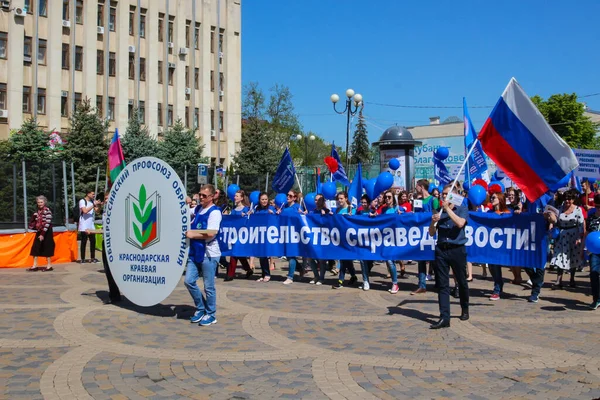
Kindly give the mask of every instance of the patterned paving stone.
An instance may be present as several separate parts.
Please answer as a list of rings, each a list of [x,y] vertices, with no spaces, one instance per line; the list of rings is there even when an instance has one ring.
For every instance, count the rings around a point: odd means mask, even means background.
[[[519,357],[518,353],[506,351],[472,342],[463,338],[451,330],[433,331],[421,321],[413,320],[398,322],[363,322],[352,324],[354,329],[348,329],[348,323],[278,318],[271,317],[269,321],[270,326],[277,332],[290,339],[336,351],[351,352],[357,354],[399,357],[415,359],[442,360],[476,360],[484,358],[496,359],[515,358]]]
[[[236,399],[267,398],[323,399],[327,398],[314,384],[311,368],[312,359],[300,359],[289,361],[205,362],[177,362],[156,359],[125,357],[110,353],[100,353],[85,365],[82,375],[82,382],[88,393],[98,398],[120,394],[129,398],[150,398],[157,399],[180,398],[195,398]]]
[[[50,339],[56,339],[61,337],[55,331],[53,327],[53,321],[63,311],[48,309],[31,310],[15,309],[4,309],[0,311],[0,339],[10,339],[14,340],[23,339],[31,340]]]
[[[241,351],[239,352],[275,350],[251,337],[245,332],[242,326],[243,316],[235,315],[220,319],[217,324],[209,328],[201,327],[196,324],[191,324],[187,318],[159,317],[149,314],[124,313],[116,314],[107,309],[103,309],[97,312],[89,313],[83,320],[84,327],[90,332],[98,336],[118,343],[156,348],[164,348],[198,350],[207,350],[215,352],[224,351]]]
[[[2,298],[3,304],[13,304],[21,306],[25,305],[29,306],[33,306],[47,304],[54,304],[67,303],[61,300],[60,294],[67,288],[56,286],[48,285],[48,287],[31,289],[29,290],[21,288],[2,288]]]
[[[25,400],[34,399],[43,399],[40,389],[40,377],[46,368],[54,361],[59,358],[70,349],[65,348],[39,349],[14,349],[0,348],[0,399],[21,399]]]
[[[452,398],[517,398],[530,399],[537,398],[556,399],[562,396],[573,399],[590,399],[600,397],[600,378],[589,374],[584,368],[564,369],[542,369],[507,372],[454,371],[448,372],[414,371],[377,367],[350,365],[349,370],[353,378],[363,389],[379,398],[384,399],[429,398],[435,399]]]
[[[63,279],[66,275],[64,272],[60,273],[57,268],[56,270],[50,273],[42,273],[41,271],[33,273],[23,274],[3,274],[0,285],[5,287],[14,286],[45,286],[52,287],[64,285]]]

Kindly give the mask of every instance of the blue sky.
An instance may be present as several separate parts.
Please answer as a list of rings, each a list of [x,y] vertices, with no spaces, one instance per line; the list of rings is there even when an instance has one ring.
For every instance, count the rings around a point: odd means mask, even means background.
[[[600,0],[561,1],[557,0],[450,1],[352,0],[244,0],[242,6],[242,83],[256,81],[266,91],[276,83],[287,85],[294,95],[294,105],[304,128],[340,145],[345,144],[345,117],[334,113],[329,98],[334,91],[342,96],[349,86],[364,97],[370,139],[374,142],[381,134],[383,129],[396,123],[407,126],[428,124],[428,117],[437,115],[444,119],[452,115],[462,117],[462,97],[466,96],[469,106],[493,106],[513,75],[530,96],[537,94],[546,97],[554,93],[573,92],[582,95],[600,92],[599,68],[600,64],[600,27],[596,21],[600,12]],[[377,106],[369,102],[389,104],[460,107],[456,109],[410,109]],[[470,112],[476,129],[480,129],[491,109],[470,108]],[[600,110],[600,95],[584,99],[592,109]]]

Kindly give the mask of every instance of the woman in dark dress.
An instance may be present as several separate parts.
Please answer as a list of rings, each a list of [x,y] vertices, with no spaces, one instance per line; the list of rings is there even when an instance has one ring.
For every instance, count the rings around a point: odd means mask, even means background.
[[[41,269],[38,266],[38,257],[47,257],[47,265],[45,268],[41,268],[42,271],[51,271],[54,269],[51,265],[51,257],[54,256],[55,245],[53,237],[53,232],[51,223],[52,219],[52,212],[47,206],[47,200],[45,196],[38,196],[36,199],[38,209],[32,216],[29,225],[29,229],[36,230],[36,235],[29,255],[34,256],[33,267],[26,269],[29,271],[36,271]]]

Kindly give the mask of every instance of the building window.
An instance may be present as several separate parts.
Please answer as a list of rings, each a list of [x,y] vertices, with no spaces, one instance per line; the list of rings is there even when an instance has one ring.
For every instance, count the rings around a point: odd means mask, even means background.
[[[169,67],[168,70],[168,83],[171,87],[173,85],[174,69],[175,68]]]
[[[173,35],[174,23],[173,21],[169,21],[168,30],[168,42],[173,42]]]
[[[214,92],[215,88],[214,79],[214,71],[211,71],[210,74],[210,84],[211,92]]]
[[[139,34],[141,38],[145,38],[146,17],[144,8],[143,8],[140,15],[140,23],[139,30]]]
[[[47,41],[43,39],[39,39],[38,46],[38,53],[37,58],[38,64],[45,65],[46,65],[47,44]]]
[[[224,31],[222,28],[220,31],[219,37],[218,50],[219,52],[223,52],[224,44]]]
[[[103,117],[103,96],[97,95],[96,98],[96,108],[98,116],[101,118]]]
[[[158,119],[158,126],[163,126],[163,118],[162,107],[162,103],[158,103],[157,105]]]
[[[139,101],[138,107],[138,111],[139,123],[141,124],[145,124],[145,101]]]
[[[163,70],[162,65],[163,65],[162,61],[158,61],[158,83],[161,84],[163,83]]]
[[[186,21],[185,39],[186,47],[189,48],[190,48],[190,21]]]
[[[79,24],[83,24],[83,0],[76,0],[76,23]]]
[[[134,100],[132,99],[130,99],[128,103],[128,120],[131,120],[132,118],[133,111],[134,107]]]
[[[104,51],[102,50],[97,50],[97,74],[99,75],[103,75],[104,73]]]
[[[133,36],[134,35],[135,11],[136,7],[134,6],[130,6],[129,19],[129,35]]]
[[[222,91],[224,90],[224,75],[223,73],[219,73],[219,90]]]
[[[214,53],[215,43],[215,27],[211,27],[210,42],[210,49],[211,53]]]
[[[187,105],[185,108],[185,127],[188,128],[189,128],[189,108]]]
[[[83,65],[83,47],[79,46],[76,46],[75,49],[76,50],[75,55],[75,70],[80,71],[82,71]]]
[[[28,64],[31,63],[32,42],[32,38],[28,36],[24,36],[24,48],[23,52],[24,56],[24,63]]]
[[[219,114],[219,128],[222,133],[224,129],[224,115],[223,111],[220,111]]]
[[[115,100],[115,98],[113,97],[109,97],[108,100],[108,109],[107,116],[108,120],[114,121]]]
[[[62,69],[67,69],[67,71],[70,67],[70,62],[69,53],[70,47],[69,49],[69,44],[63,42],[62,47]]]
[[[164,27],[164,14],[160,13],[159,15],[158,26],[158,36],[159,42],[163,42],[163,37],[164,31],[163,33]]]
[[[116,8],[114,7],[110,7],[109,16],[109,30],[115,32],[116,30]]]
[[[5,59],[7,58],[7,39],[8,35],[7,32],[0,32],[0,58]]]
[[[199,68],[195,68],[194,77],[194,81],[195,89],[199,89]]]
[[[61,116],[64,117],[68,117],[68,98],[66,97],[61,97]]]
[[[24,9],[28,14],[32,14],[33,12],[33,1],[31,0],[24,0]]]
[[[76,110],[82,103],[82,94],[80,93],[75,93],[74,100],[74,109]]]
[[[173,124],[173,105],[168,105],[167,114],[167,120],[168,126],[172,126]]]
[[[109,52],[109,76],[115,76],[116,74],[116,53],[112,52]]]
[[[27,114],[31,113],[31,87],[27,86],[23,86],[22,104],[22,112]]]
[[[43,17],[47,17],[47,0],[39,0],[39,6],[38,15]]]
[[[195,108],[194,113],[194,129],[198,129],[199,125],[199,108]]]
[[[189,82],[189,67],[187,66],[185,66],[185,85],[186,87],[190,87]]]
[[[63,0],[62,17],[63,20],[69,20],[69,4],[70,0]]]
[[[97,27],[98,26],[103,27],[104,25],[104,5],[102,4],[98,4]]]
[[[195,49],[199,49],[199,45],[200,29],[200,24],[198,23],[196,23],[194,35],[194,45]]]
[[[2,110],[6,110],[7,108],[7,87],[6,83],[0,83],[0,109]]]
[[[210,113],[211,117],[210,120],[211,131],[214,131],[215,129],[215,125],[214,120],[215,114],[214,110],[211,110],[211,115]]]
[[[140,62],[139,66],[140,70],[140,81],[145,81],[146,75],[146,69],[145,58],[140,58]]]
[[[42,88],[38,88],[37,103],[37,113],[40,114],[45,114],[46,112],[46,89]]]
[[[134,53],[129,53],[129,79],[133,80],[135,77],[135,58]]]

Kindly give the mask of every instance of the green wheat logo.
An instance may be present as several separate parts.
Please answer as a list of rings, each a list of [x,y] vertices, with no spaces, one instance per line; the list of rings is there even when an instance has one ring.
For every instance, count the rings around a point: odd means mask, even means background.
[[[135,218],[135,220],[131,221],[133,231],[137,240],[137,245],[144,248],[150,245],[157,237],[157,205],[159,198],[155,192],[152,196],[147,196],[145,185],[142,184],[139,190],[138,199],[131,195],[131,204]],[[156,199],[156,204],[152,199]]]

